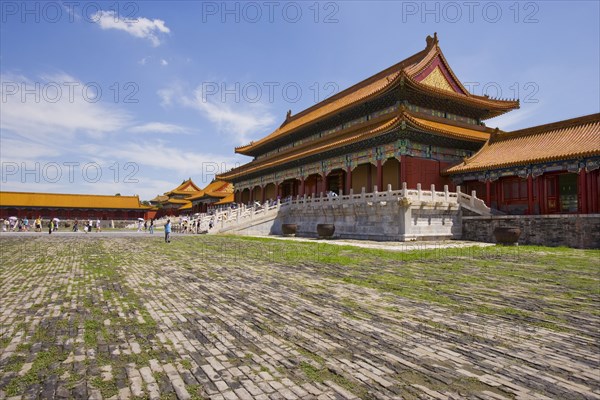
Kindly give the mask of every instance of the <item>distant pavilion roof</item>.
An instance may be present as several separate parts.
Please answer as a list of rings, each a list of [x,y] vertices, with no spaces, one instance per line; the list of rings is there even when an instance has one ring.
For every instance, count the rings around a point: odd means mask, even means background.
[[[510,132],[499,133],[493,134],[483,147],[475,154],[461,164],[447,169],[446,173],[455,174],[525,165],[587,157],[600,156],[600,113]]]
[[[233,185],[228,182],[220,180],[215,180],[208,185],[200,192],[186,199],[192,201],[210,197],[215,198],[223,198],[232,193],[233,193]]]
[[[141,205],[138,196],[113,196],[107,195],[73,194],[41,193],[33,192],[0,192],[0,207],[16,207],[39,208],[74,208],[97,209],[117,209],[140,210],[150,209],[150,207]]]
[[[172,190],[168,192],[164,193],[164,195],[168,196],[174,194],[194,195],[197,191],[198,192],[202,190],[190,179],[183,181],[179,186]]]
[[[224,197],[220,200],[217,202],[213,204],[217,205],[223,205],[232,203],[235,201],[233,192]]]

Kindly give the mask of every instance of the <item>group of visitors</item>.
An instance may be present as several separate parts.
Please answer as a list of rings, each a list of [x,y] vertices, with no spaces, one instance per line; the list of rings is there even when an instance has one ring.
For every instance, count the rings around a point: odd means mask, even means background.
[[[150,234],[154,234],[154,223],[155,219],[154,218],[149,221],[149,224],[147,220],[138,219],[138,228],[137,232],[141,232],[143,228],[144,233],[149,232]]]
[[[2,220],[2,232],[29,232],[31,228],[29,220],[27,217],[21,218],[12,217]],[[35,232],[42,232],[42,220],[41,215],[34,220],[33,228]],[[58,227],[55,220],[51,220],[50,223],[53,223],[52,230],[55,231]]]
[[[29,221],[26,217],[22,219],[14,218],[9,218],[4,220],[2,226],[2,231],[6,232],[9,231],[13,232],[18,231],[18,232],[29,231]]]
[[[190,221],[186,217],[180,219],[179,223],[174,225],[173,230],[178,233],[187,234],[195,234],[206,233],[206,230],[202,230],[201,225],[201,219],[194,219]],[[209,220],[208,225],[208,229],[212,229],[214,225],[216,216],[212,215],[214,216]]]
[[[93,220],[89,219],[91,220],[85,221],[85,220],[80,223],[84,226],[83,227],[84,232],[88,233],[92,231],[95,224],[96,232],[101,232],[101,220],[97,219],[94,224]],[[78,232],[80,224],[78,220],[75,220],[72,229],[73,232]]]
[[[6,219],[2,220],[2,231],[7,232],[27,232],[31,229],[29,220],[27,217],[21,218],[11,217]],[[101,219],[97,219],[95,222],[91,219],[88,221],[84,221],[74,220],[72,228],[72,232],[78,232],[83,225],[83,230],[87,233],[92,231],[95,227],[97,233],[102,231]],[[57,218],[52,218],[47,222],[48,232],[50,234],[58,230],[61,221]],[[42,217],[38,215],[33,224],[33,230],[36,232],[42,232]],[[65,228],[70,225],[65,224]]]

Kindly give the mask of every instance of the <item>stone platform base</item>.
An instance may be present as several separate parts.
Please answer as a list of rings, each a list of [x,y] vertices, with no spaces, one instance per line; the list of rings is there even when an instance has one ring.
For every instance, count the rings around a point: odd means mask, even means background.
[[[440,204],[424,202],[415,202],[408,204],[396,201],[363,203],[334,205],[324,207],[312,207],[308,206],[288,209],[282,217],[283,223],[298,224],[297,236],[304,237],[317,237],[317,224],[335,224],[334,238],[383,241],[445,240],[450,239],[459,239],[461,235],[460,209],[458,204]],[[272,229],[271,234],[282,234],[276,229]]]

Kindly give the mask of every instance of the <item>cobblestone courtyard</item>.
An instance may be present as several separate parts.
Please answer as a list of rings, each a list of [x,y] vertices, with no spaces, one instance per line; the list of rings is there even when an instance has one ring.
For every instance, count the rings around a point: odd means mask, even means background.
[[[0,399],[6,398],[295,399],[359,398],[364,399],[527,398],[600,399],[600,252],[567,249],[475,247],[398,252],[305,242],[213,236],[175,236],[172,243],[164,244],[160,236],[112,234],[89,235],[0,235]]]

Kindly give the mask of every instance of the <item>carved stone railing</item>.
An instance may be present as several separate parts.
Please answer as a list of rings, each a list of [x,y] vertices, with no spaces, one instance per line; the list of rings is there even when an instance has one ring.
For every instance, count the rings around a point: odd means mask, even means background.
[[[407,184],[403,182],[401,190],[392,190],[390,184],[387,191],[378,191],[376,186],[374,192],[366,193],[364,187],[360,193],[355,194],[351,188],[349,195],[328,193],[313,197],[304,195],[277,201],[272,203],[268,202],[261,204],[257,202],[251,206],[240,205],[239,207],[215,211],[213,214],[203,214],[196,218],[192,219],[187,223],[189,227],[193,226],[195,221],[195,233],[204,232],[215,233],[242,227],[250,223],[275,218],[279,213],[288,209],[296,209],[308,207],[316,208],[321,207],[334,207],[360,203],[370,206],[374,204],[384,205],[388,202],[403,202],[407,207],[413,204],[445,207],[453,205],[460,206],[480,215],[491,215],[491,209],[486,206],[484,201],[476,197],[475,191],[470,195],[461,192],[460,186],[456,188],[456,192],[449,191],[446,184],[443,191],[435,191],[435,185],[431,185],[430,190],[422,190],[421,184],[417,184],[417,189],[408,189]]]

